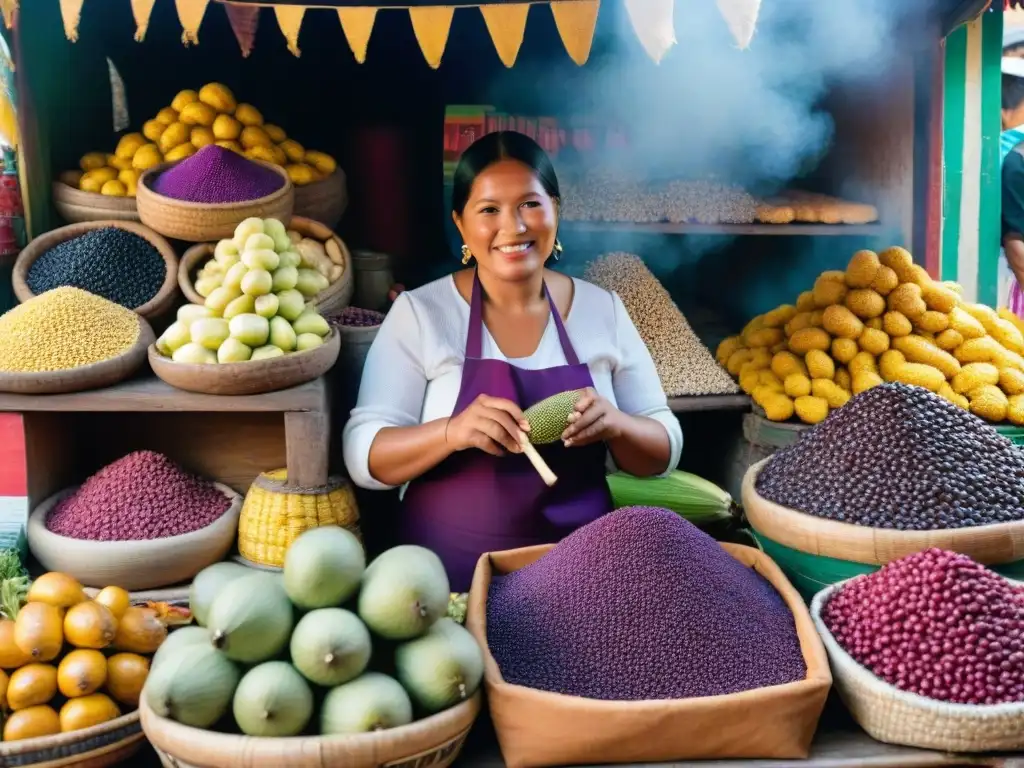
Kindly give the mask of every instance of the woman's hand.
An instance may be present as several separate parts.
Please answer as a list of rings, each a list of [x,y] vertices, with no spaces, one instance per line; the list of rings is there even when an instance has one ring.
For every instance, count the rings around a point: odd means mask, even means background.
[[[504,455],[506,451],[516,453],[521,453],[518,436],[519,432],[528,432],[530,427],[519,407],[511,401],[481,394],[461,413],[449,419],[445,433],[445,438],[452,450],[459,451],[474,447],[496,456]]]
[[[563,443],[568,447],[586,446],[597,442],[614,440],[622,435],[625,415],[592,388],[587,388],[576,404],[574,410],[568,417],[569,425],[562,434]]]

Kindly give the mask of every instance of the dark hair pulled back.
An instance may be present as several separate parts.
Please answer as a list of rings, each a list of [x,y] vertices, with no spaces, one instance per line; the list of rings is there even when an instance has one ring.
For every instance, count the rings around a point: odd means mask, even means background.
[[[544,150],[530,137],[516,131],[501,131],[487,134],[476,141],[462,154],[453,176],[452,211],[461,217],[469,198],[472,186],[478,175],[491,165],[502,160],[515,160],[528,167],[535,173],[546,193],[557,202],[560,198],[559,184],[553,164]]]

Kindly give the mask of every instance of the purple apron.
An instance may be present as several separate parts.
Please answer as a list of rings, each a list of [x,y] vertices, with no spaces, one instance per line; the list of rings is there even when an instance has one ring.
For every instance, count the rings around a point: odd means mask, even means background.
[[[612,502],[605,478],[606,445],[602,442],[583,447],[566,448],[561,442],[536,447],[558,478],[554,487],[548,488],[523,453],[496,457],[475,448],[457,452],[407,486],[400,512],[400,540],[416,544],[432,549],[444,561],[453,591],[468,592],[477,560],[483,553],[556,542],[579,527],[612,510]],[[483,329],[481,288],[478,278],[474,276],[464,364],[460,390],[452,416],[460,414],[481,394],[507,399],[524,409],[558,392],[594,386],[587,364],[580,363],[545,284],[545,293],[567,364],[540,370],[523,370],[501,360],[481,358]]]

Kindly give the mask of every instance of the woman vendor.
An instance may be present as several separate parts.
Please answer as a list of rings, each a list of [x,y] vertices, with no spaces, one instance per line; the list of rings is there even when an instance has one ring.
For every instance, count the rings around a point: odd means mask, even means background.
[[[544,267],[548,259],[558,259],[559,186],[551,161],[535,141],[514,131],[486,134],[463,153],[453,178],[452,215],[462,239],[463,270],[399,295],[368,352],[357,404],[344,431],[344,458],[352,480],[363,488],[383,490],[404,485],[398,532],[401,541],[431,548],[444,561],[453,590],[467,591],[481,553],[555,542],[613,508],[605,479],[608,454],[619,469],[640,476],[664,475],[677,466],[683,441],[680,425],[669,409],[653,361],[618,296]],[[520,448],[519,436],[529,430],[523,411],[551,394],[585,389],[559,442],[536,447],[559,479],[553,487],[547,487]]]

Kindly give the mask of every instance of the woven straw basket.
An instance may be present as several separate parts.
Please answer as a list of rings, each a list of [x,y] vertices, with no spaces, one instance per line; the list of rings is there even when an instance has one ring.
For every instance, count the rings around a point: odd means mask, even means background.
[[[29,272],[33,263],[42,255],[57,245],[96,229],[115,228],[125,230],[146,240],[159,252],[165,262],[165,275],[163,283],[155,296],[133,311],[148,319],[157,318],[170,310],[178,299],[177,283],[178,261],[175,251],[166,239],[148,227],[129,221],[107,220],[94,221],[71,224],[48,232],[32,240],[20,253],[15,263],[12,275],[12,284],[15,294],[20,302],[28,301],[35,296],[27,282]]]
[[[117,197],[84,191],[58,181],[52,184],[51,192],[54,205],[60,217],[68,223],[87,222],[101,220],[140,221],[135,197]]]
[[[19,741],[0,743],[0,766],[17,766],[21,768],[104,768],[121,764],[133,756],[141,747],[145,741],[138,710],[111,721],[85,729],[49,736]]]
[[[299,535],[311,528],[332,525],[343,527],[359,536],[359,513],[357,503],[350,482],[339,476],[331,476],[326,486],[311,488],[294,487],[287,484],[287,469],[279,469],[259,475],[249,488],[242,509],[238,527],[238,546],[241,557],[256,565],[273,568],[282,568],[286,550]]]
[[[74,577],[85,586],[100,587],[115,585],[131,591],[154,589],[188,581],[205,567],[223,559],[232,548],[242,504],[242,497],[226,485],[214,484],[232,502],[228,510],[208,526],[188,533],[155,539],[124,541],[100,541],[76,539],[51,532],[45,526],[46,517],[54,506],[77,490],[77,486],[63,490],[40,504],[31,514],[27,526],[28,544],[33,555],[47,570],[66,573]]]
[[[141,723],[146,735],[167,768],[209,768],[230,766],[234,768],[412,768],[416,766],[446,768],[456,760],[481,707],[481,696],[479,692],[470,699],[440,713],[404,726],[376,732],[349,736],[321,736],[278,738],[257,738],[195,729],[158,716],[147,705],[144,697],[140,704]]]
[[[294,188],[285,170],[277,165],[252,160],[274,171],[283,179],[283,186],[266,197],[250,201],[212,204],[182,201],[160,195],[151,186],[159,174],[171,167],[173,163],[160,164],[146,171],[138,181],[136,197],[140,221],[166,237],[192,242],[215,241],[232,236],[238,224],[248,217],[276,218],[286,222],[292,216],[294,204]]]
[[[1024,558],[1024,522],[1002,523],[971,528],[927,531],[903,531],[873,528],[821,518],[781,506],[761,497],[756,490],[756,477],[770,459],[766,459],[751,466],[745,475],[742,487],[742,503],[748,522],[756,532],[796,551],[864,564],[883,565],[893,560],[933,547],[949,550],[964,554],[985,565],[1000,565]]]
[[[295,215],[322,222],[328,227],[335,228],[339,223],[348,203],[346,177],[339,167],[335,172],[326,178],[307,185],[295,187],[295,198],[294,209]]]
[[[829,656],[837,691],[856,722],[874,739],[893,744],[954,752],[1016,751],[1024,748],[1024,704],[1014,703],[984,706],[946,703],[901,690],[879,678],[857,662],[839,645],[820,617],[830,597],[850,580],[831,585],[814,596],[811,606],[812,618]]]
[[[344,272],[339,279],[314,297],[314,301],[321,314],[339,312],[349,305],[354,291],[354,274],[352,257],[344,241],[328,228],[319,222],[294,215],[288,225],[289,229],[322,242],[333,239],[342,254]],[[178,266],[177,282],[183,294],[192,304],[202,304],[206,301],[194,288],[195,274],[213,256],[216,243],[200,243],[189,248],[183,256]]]

